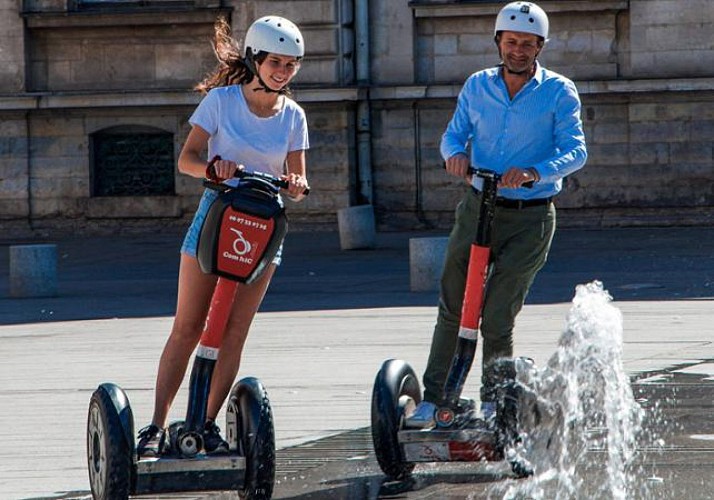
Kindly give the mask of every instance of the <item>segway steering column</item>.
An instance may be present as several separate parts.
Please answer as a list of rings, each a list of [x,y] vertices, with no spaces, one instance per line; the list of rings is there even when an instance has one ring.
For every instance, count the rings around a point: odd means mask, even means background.
[[[454,411],[458,406],[461,393],[475,357],[479,329],[487,279],[490,266],[490,247],[492,222],[495,214],[495,206],[498,184],[501,176],[495,172],[479,169],[470,169],[470,173],[483,179],[482,199],[477,229],[474,240],[471,244],[467,276],[457,343],[455,352],[445,385],[443,402],[436,414],[436,421],[439,426],[446,427],[453,424],[455,417]]]

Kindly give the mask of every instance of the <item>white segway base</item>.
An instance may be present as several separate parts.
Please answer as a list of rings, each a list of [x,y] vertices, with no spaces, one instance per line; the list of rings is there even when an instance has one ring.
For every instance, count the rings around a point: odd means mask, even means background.
[[[193,458],[174,458],[170,457],[150,458],[144,458],[136,462],[137,477],[135,494],[154,492],[182,491],[227,490],[238,490],[243,487],[246,464],[245,457],[235,455],[211,456],[200,454]]]

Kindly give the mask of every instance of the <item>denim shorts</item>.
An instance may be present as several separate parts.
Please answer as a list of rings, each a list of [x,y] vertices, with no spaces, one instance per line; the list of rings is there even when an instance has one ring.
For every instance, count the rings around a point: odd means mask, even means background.
[[[201,198],[197,209],[195,213],[191,224],[188,229],[181,248],[181,253],[196,258],[198,242],[201,229],[210,207],[214,201],[218,198],[218,191],[210,189],[206,189]],[[275,256],[272,261],[272,264],[279,266],[282,260],[283,243],[282,242]],[[283,200],[279,199],[281,206]]]

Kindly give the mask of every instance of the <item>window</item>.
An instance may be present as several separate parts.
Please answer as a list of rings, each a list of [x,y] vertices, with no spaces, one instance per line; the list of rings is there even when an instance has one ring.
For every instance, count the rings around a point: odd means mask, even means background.
[[[90,142],[92,173],[92,197],[112,196],[146,196],[175,195],[174,166],[174,139],[172,133],[150,127],[122,126],[102,130],[91,135]]]

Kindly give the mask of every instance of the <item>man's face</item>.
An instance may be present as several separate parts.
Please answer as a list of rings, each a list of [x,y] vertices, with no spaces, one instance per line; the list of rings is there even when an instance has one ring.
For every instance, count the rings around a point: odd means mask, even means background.
[[[526,33],[507,31],[503,31],[500,36],[498,45],[503,63],[508,70],[514,73],[521,73],[531,69],[542,46],[541,40],[537,35]]]

